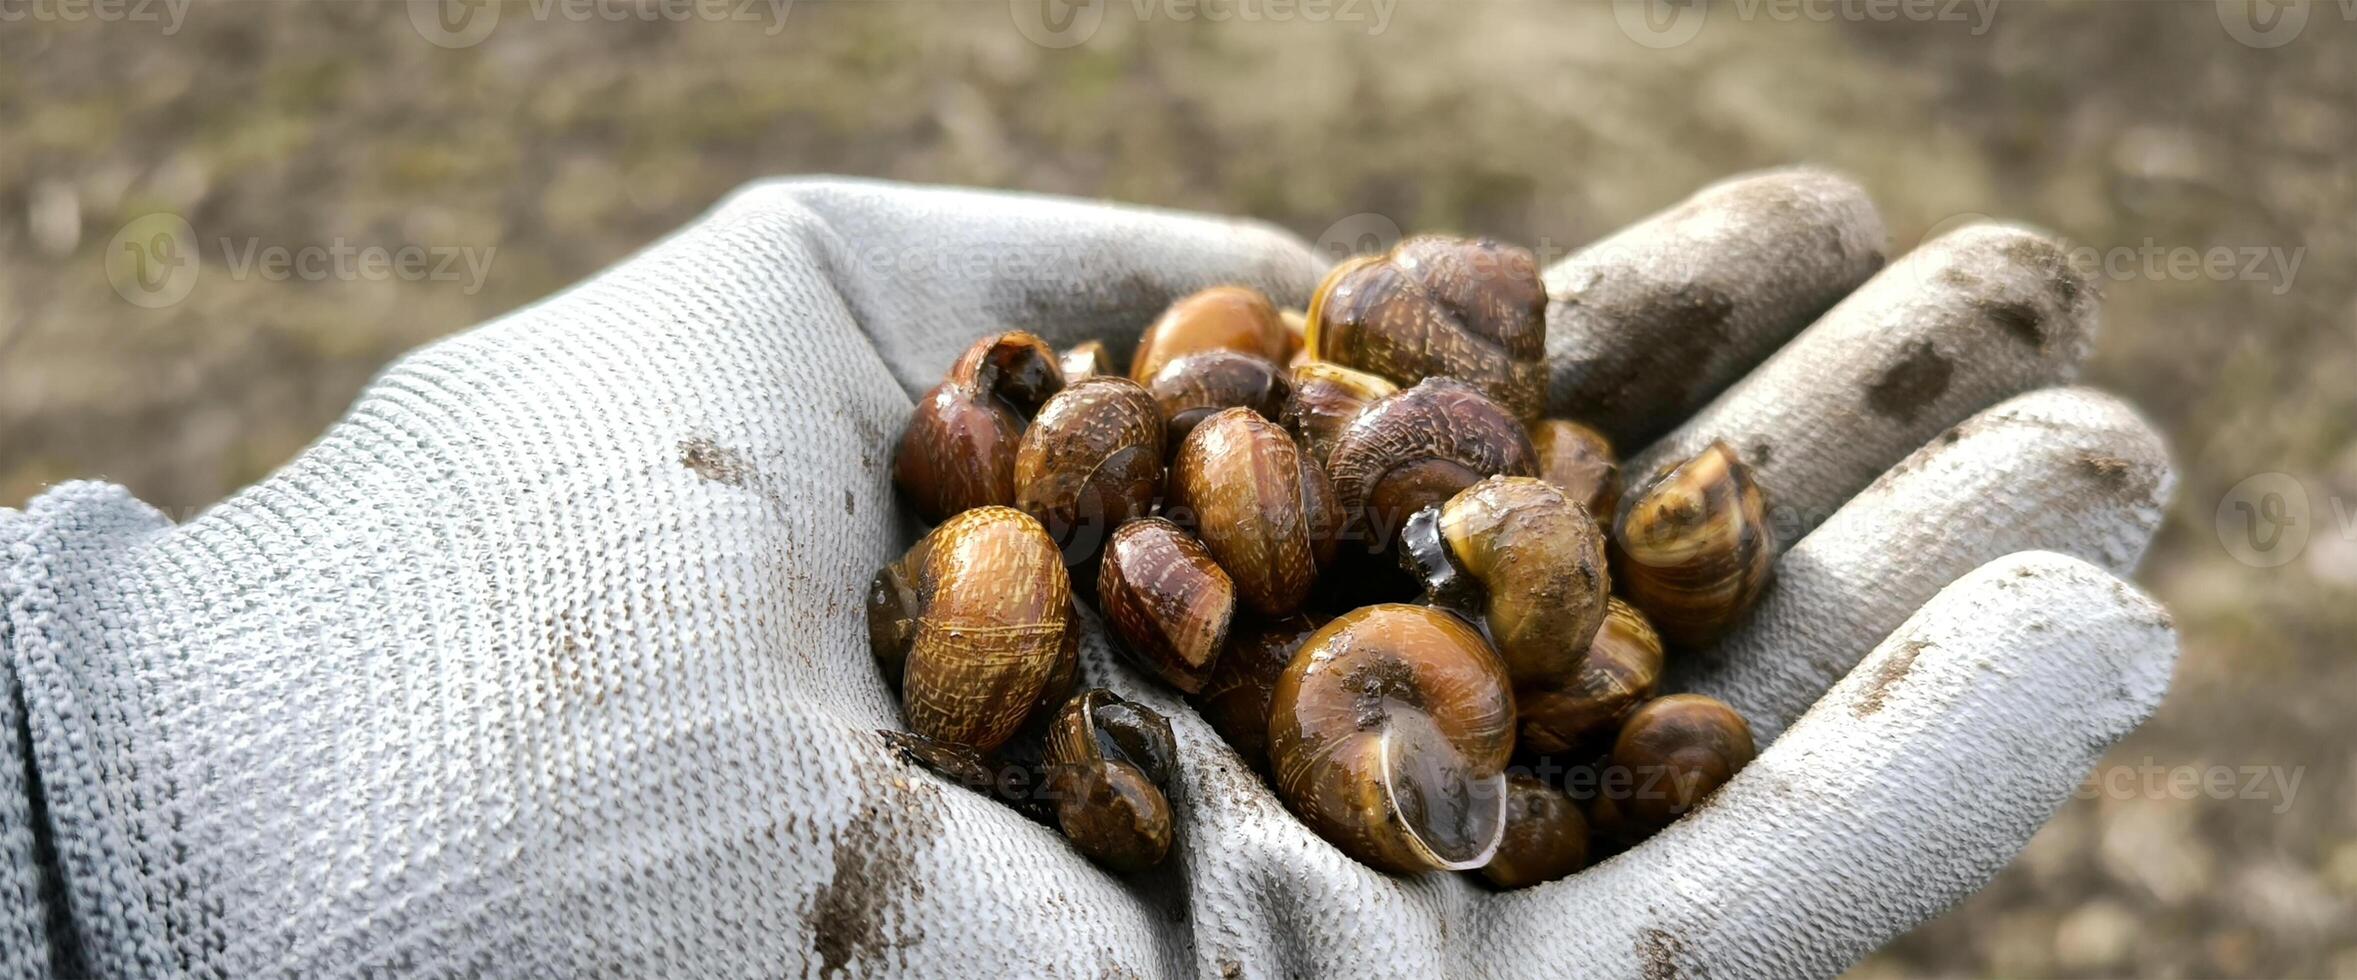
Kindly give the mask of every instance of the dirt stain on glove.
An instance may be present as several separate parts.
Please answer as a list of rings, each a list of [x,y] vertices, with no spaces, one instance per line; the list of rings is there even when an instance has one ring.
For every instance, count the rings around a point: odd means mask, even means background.
[[[1852,706],[1855,717],[1866,718],[1881,710],[1890,690],[1910,673],[1921,651],[1931,646],[1927,641],[1911,641],[1904,644],[1877,668],[1866,689]]]
[[[1685,954],[1683,941],[1672,933],[1658,928],[1647,928],[1640,932],[1635,943],[1643,980],[1675,980],[1680,976],[1679,961]]]
[[[1918,342],[1899,360],[1883,372],[1867,389],[1867,405],[1877,414],[1895,419],[1903,423],[1912,421],[1928,405],[1935,401],[1948,390],[1954,366],[1928,342]]]
[[[708,437],[696,436],[681,441],[679,447],[681,464],[705,480],[733,486],[744,486],[753,471],[749,462],[736,451],[720,446]]]
[[[817,890],[805,918],[824,976],[842,975],[854,962],[872,961],[884,951],[912,944],[922,938],[922,930],[911,917],[893,910],[911,908],[925,889],[909,854],[909,841],[930,837],[931,831],[921,825],[932,821],[932,810],[922,795],[906,794],[906,809],[894,808],[881,799],[865,804],[836,837],[833,876]]]

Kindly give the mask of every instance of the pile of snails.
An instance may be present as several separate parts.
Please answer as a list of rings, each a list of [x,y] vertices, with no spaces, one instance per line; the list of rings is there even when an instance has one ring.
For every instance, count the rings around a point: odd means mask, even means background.
[[[980,339],[918,403],[893,460],[896,488],[932,529],[875,577],[867,605],[871,646],[913,733],[896,738],[917,761],[982,786],[992,765],[1027,767],[1040,791],[1019,801],[1100,864],[1127,871],[1159,863],[1172,843],[1173,736],[1166,718],[1102,689],[1075,693],[1078,603],[1092,604],[1125,657],[1181,694],[1308,826],[1349,855],[1382,871],[1476,870],[1502,888],[1567,876],[1595,853],[1636,843],[1691,809],[1754,757],[1746,721],[1710,697],[1657,692],[1666,652],[1706,646],[1740,620],[1768,584],[1775,549],[1760,493],[1736,452],[1720,443],[1625,490],[1613,448],[1600,433],[1569,419],[1545,418],[1544,293],[1531,252],[1497,243],[1425,235],[1333,269],[1304,312],[1283,311],[1253,288],[1221,285],[1180,299],[1144,330],[1125,374],[1100,341],[1062,352],[1020,330]]]

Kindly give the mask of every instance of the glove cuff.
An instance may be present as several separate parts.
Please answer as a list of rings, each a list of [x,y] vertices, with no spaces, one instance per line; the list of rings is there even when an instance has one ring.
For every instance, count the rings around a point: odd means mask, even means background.
[[[88,686],[137,671],[139,665],[113,662],[102,638],[108,610],[74,607],[75,584],[104,576],[121,550],[170,525],[167,519],[117,485],[85,482],[61,485],[17,511],[0,508],[0,980],[138,973],[157,975],[176,970],[147,882],[150,874],[119,819],[120,769],[127,746],[97,744]]]

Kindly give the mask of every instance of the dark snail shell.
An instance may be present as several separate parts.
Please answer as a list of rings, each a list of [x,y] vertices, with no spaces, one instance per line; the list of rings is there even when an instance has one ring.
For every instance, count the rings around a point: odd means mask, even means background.
[[[1301,455],[1282,428],[1247,409],[1235,408],[1216,414],[1194,430],[1179,449],[1170,474],[1171,508],[1181,513],[1234,584],[1245,605],[1263,616],[1282,616],[1300,608],[1324,566],[1332,562],[1340,517],[1328,479],[1318,466]]]
[[[1747,723],[1726,704],[1700,694],[1678,694],[1647,701],[1624,722],[1614,743],[1600,785],[1598,824],[1615,836],[1631,843],[1659,830],[1700,803],[1756,757],[1755,745]]]
[[[1612,566],[1622,593],[1673,646],[1692,648],[1711,643],[1747,614],[1770,580],[1775,552],[1773,529],[1768,525],[1764,502],[1746,466],[1724,442],[1715,442],[1699,455],[1671,469],[1630,501],[1614,526]]]
[[[946,379],[919,400],[894,454],[894,483],[926,522],[938,522],[958,512],[984,506],[1012,504],[1015,500],[1014,467],[1018,443],[1027,420],[1064,385],[1055,353],[1039,337],[1018,331],[984,338],[966,351],[951,369]]]
[[[1353,857],[1383,871],[1468,870],[1489,863],[1505,824],[1504,767],[1513,748],[1514,709],[1504,669],[1474,628],[1449,613],[1425,607],[1387,604],[1360,608],[1328,623],[1308,639],[1280,678],[1272,698],[1268,750],[1274,783],[1289,807],[1319,834]]]
[[[1273,421],[1279,417],[1291,391],[1290,379],[1275,363],[1257,356],[1222,350],[1184,355],[1169,361],[1150,379],[1149,388],[1167,423],[1166,443],[1175,447],[1203,420],[1230,407],[1243,407]]]
[[[1536,476],[1536,456],[1523,425],[1474,388],[1453,379],[1433,378],[1375,401],[1341,432],[1326,462],[1338,498],[1353,527],[1362,530],[1372,551],[1388,548],[1412,513],[1443,501],[1484,478],[1495,475]]]
[[[1060,365],[1067,385],[1083,378],[1106,375],[1125,376],[1124,372],[1115,369],[1111,355],[1102,341],[1090,339],[1063,352],[1060,358]]]
[[[1074,846],[1089,858],[1115,871],[1137,871],[1157,864],[1167,855],[1173,836],[1173,813],[1164,791],[1174,767],[1175,743],[1167,721],[1151,710],[1099,688],[1075,696],[1060,710],[1048,736],[1045,783],[1056,804],[1057,823]]]
[[[1576,667],[1564,675],[1517,687],[1516,701],[1520,730],[1518,749],[1539,754],[1555,754],[1594,744],[1614,733],[1631,712],[1654,694],[1665,662],[1661,639],[1638,611],[1619,598],[1611,598],[1603,624]]]
[[[1012,508],[994,506],[963,511],[934,529],[873,579],[867,604],[871,648],[888,680],[897,676],[909,729],[918,735],[992,751],[1015,733],[1061,676],[1070,677],[1073,650],[1069,580],[1056,548],[1035,519]]]
[[[1569,797],[1529,774],[1515,774],[1508,778],[1505,830],[1495,856],[1481,870],[1482,875],[1499,888],[1521,888],[1565,877],[1583,868],[1587,860],[1589,826],[1578,806]]]
[[[1544,357],[1546,295],[1534,256],[1528,250],[1488,240],[1419,236],[1402,241],[1385,256],[1354,259],[1334,268],[1317,290],[1307,314],[1306,344],[1310,356],[1378,374],[1404,386],[1432,377],[1456,377],[1481,389],[1520,421],[1536,420],[1543,406],[1547,373]]]
[[[1229,640],[1201,690],[1189,699],[1204,719],[1218,732],[1248,765],[1265,770],[1270,705],[1277,682],[1304,641],[1330,618],[1310,612],[1271,619],[1248,617],[1230,630]]]
[[[1183,356],[1210,351],[1231,351],[1251,355],[1276,364],[1283,364],[1289,355],[1290,338],[1277,309],[1263,292],[1244,286],[1218,286],[1193,293],[1173,303],[1141,336],[1131,367],[1131,379],[1148,385],[1168,363]]]
[[[1378,376],[1329,362],[1309,361],[1291,369],[1291,393],[1279,419],[1310,458],[1325,466],[1333,445],[1345,428],[1372,403],[1398,391],[1397,386]]]
[[[1127,522],[1117,529],[1108,544],[1097,584],[1100,610],[1132,658],[1181,692],[1192,693],[1201,690],[1226,642],[1236,603],[1235,586],[1202,544],[1167,519],[1149,518]]]
[[[1538,458],[1540,477],[1562,489],[1568,496],[1584,505],[1604,529],[1608,529],[1617,510],[1623,487],[1620,465],[1608,438],[1590,427],[1562,419],[1544,419],[1530,426],[1531,439]]]
[[[1610,589],[1603,537],[1589,513],[1553,485],[1533,477],[1490,477],[1460,492],[1442,504],[1419,512],[1409,521],[1402,538],[1403,561],[1425,581],[1428,600],[1480,621],[1517,686],[1564,677],[1576,668],[1603,621]]]
[[[1071,383],[1043,406],[1021,438],[1015,461],[1016,506],[1038,519],[1062,549],[1067,565],[1079,566],[1095,556],[1114,528],[1131,519],[1149,514],[1160,492],[1164,469],[1164,423],[1156,403],[1143,388],[1123,377],[1099,375]]]

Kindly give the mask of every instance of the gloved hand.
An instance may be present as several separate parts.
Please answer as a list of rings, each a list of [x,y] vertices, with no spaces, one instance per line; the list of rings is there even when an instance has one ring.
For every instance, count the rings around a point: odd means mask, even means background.
[[[1120,879],[1087,864],[1050,829],[895,758],[875,732],[901,723],[864,645],[864,584],[917,530],[892,503],[889,456],[912,399],[981,333],[1026,327],[1062,344],[1097,335],[1125,354],[1142,322],[1192,288],[1239,281],[1301,306],[1326,263],[1293,238],[1259,225],[1042,198],[825,179],[759,184],[676,236],[570,291],[401,359],[312,448],[269,479],[178,527],[109,484],[65,484],[0,523],[0,977],[405,973],[531,975],[1036,974],[1782,976],[1831,973],[1988,880],[2163,694],[2176,647],[2166,613],[2127,584],[2172,482],[2161,441],[2118,401],[2060,384],[2086,350],[2098,297],[2047,235],[2004,227],[1966,228],[1885,264],[1885,233],[1859,189],[1823,173],[1794,170],[1723,183],[1564,262],[1549,273],[1554,404],[1583,403],[1636,458],[1630,472],[1719,437],[1749,457],[1789,547],[1758,615],[1711,654],[1674,662],[1672,684],[1724,697],[1752,719],[1764,752],[1704,807],[1639,847],[1570,879],[1498,894],[1457,875],[1390,878],[1352,862],[1300,825],[1191,710],[1116,660],[1093,628],[1082,648],[1085,676],[1170,715],[1181,747],[1174,857],[1157,871]]]

